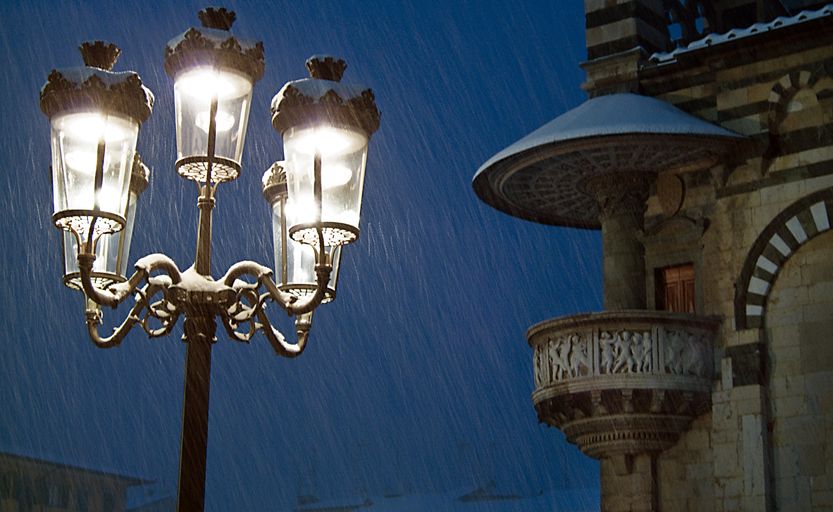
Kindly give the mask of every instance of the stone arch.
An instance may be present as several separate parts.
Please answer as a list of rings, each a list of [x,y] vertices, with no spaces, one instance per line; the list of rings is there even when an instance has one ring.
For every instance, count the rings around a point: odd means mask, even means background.
[[[762,166],[762,174],[767,171],[781,151],[781,140],[784,130],[782,125],[793,112],[802,109],[796,109],[796,103],[812,103],[809,108],[815,107],[819,115],[823,109],[820,105],[822,91],[833,90],[833,62],[826,62],[811,70],[807,69],[795,71],[781,77],[773,86],[770,92],[765,124],[769,137],[768,143],[763,155]],[[819,119],[817,124],[822,124],[823,120]]]
[[[768,297],[779,272],[784,264],[804,243],[818,235],[831,229],[833,218],[833,188],[829,188],[811,194],[800,199],[781,212],[769,223],[756,240],[748,254],[739,278],[735,285],[735,324],[737,330],[762,327]]]
[[[771,131],[777,128],[786,116],[788,112],[788,105],[794,96],[803,89],[811,89],[819,79],[821,74],[820,69],[814,73],[807,70],[802,70],[790,73],[780,78],[772,87],[768,101],[769,105],[767,120],[767,126]]]

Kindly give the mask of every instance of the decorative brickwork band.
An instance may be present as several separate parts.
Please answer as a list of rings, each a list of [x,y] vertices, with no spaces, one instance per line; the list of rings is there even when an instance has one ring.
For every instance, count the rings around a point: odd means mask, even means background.
[[[735,321],[737,329],[760,328],[764,326],[764,319],[767,300],[779,272],[788,259],[805,243],[816,236],[831,229],[833,214],[833,187],[809,195],[795,202],[775,217],[763,231],[754,244],[747,257],[736,285],[735,294]]]

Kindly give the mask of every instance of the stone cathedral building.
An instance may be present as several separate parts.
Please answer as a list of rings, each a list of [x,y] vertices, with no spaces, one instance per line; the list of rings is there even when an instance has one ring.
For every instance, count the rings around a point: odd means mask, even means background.
[[[540,420],[559,429],[587,455],[600,460],[603,511],[788,511],[833,510],[833,135],[833,3],[802,0],[585,0],[587,52],[585,89],[590,98],[492,157],[477,171],[472,186],[481,200],[508,214],[543,224],[602,230],[605,311],[542,321],[527,331],[535,389],[531,399]]]

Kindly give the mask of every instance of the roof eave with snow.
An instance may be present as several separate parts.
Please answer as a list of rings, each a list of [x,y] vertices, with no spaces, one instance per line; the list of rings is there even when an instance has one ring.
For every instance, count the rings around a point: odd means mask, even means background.
[[[665,171],[681,172],[713,165],[728,148],[743,141],[745,137],[686,113],[672,105],[652,97],[624,93],[596,97],[561,115],[496,154],[480,167],[474,176],[472,186],[481,200],[504,213],[530,221],[559,226],[598,229],[597,205],[583,187],[587,180],[599,176],[623,172],[643,172],[653,174]],[[642,158],[647,151],[651,158]]]
[[[790,17],[780,16],[769,22],[756,23],[746,28],[733,29],[721,34],[711,34],[669,52],[658,52],[651,55],[649,62],[660,65],[676,62],[678,57],[697,51],[716,47],[737,41],[797,26],[826,18],[833,18],[833,3],[816,10],[806,10]]]

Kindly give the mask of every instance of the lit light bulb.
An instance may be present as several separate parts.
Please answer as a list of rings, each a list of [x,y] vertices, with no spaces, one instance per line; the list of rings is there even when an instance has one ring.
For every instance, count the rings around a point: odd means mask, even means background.
[[[352,177],[353,173],[348,167],[340,165],[326,166],[322,167],[322,189],[332,189],[347,184]]]
[[[316,213],[317,213],[315,201],[310,196],[304,200],[294,202],[287,202],[283,210],[287,220],[287,225],[291,226],[301,224],[308,224],[316,222]],[[331,217],[338,222],[355,226],[359,224],[359,214],[349,208],[338,213],[332,213]]]
[[[216,131],[218,133],[226,132],[234,126],[235,120],[234,116],[226,112],[218,110],[215,115]],[[210,112],[204,111],[197,114],[195,118],[195,125],[207,134],[209,130],[210,118]]]
[[[85,113],[83,114],[72,114],[65,117],[61,124],[61,128],[70,138],[88,142],[97,142],[101,140],[102,135],[106,143],[117,142],[123,140],[128,137],[128,132],[115,121],[108,122],[108,117],[95,113]]]
[[[104,211],[113,212],[119,212],[120,200],[120,195],[114,187],[104,186],[99,190],[97,197],[97,202],[100,209]]]
[[[310,155],[318,153],[323,157],[345,154],[355,152],[366,144],[366,137],[354,131],[332,127],[315,127],[300,130],[292,135],[292,144],[297,151]]]
[[[220,100],[238,97],[248,92],[251,87],[251,82],[241,75],[227,70],[218,70],[210,68],[201,68],[185,73],[176,79],[175,87],[177,91],[198,99],[210,99],[216,96]]]
[[[68,152],[64,157],[66,166],[79,173],[85,175],[95,175],[97,159],[97,153],[93,151],[77,150]],[[110,158],[109,154],[105,152],[103,167],[104,171],[110,166]]]
[[[316,204],[311,195],[299,201],[288,201],[285,205],[284,210],[288,225],[305,224],[315,222],[316,218]]]

